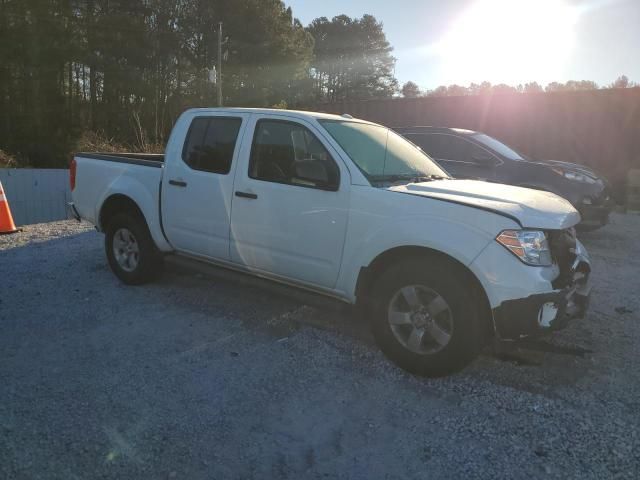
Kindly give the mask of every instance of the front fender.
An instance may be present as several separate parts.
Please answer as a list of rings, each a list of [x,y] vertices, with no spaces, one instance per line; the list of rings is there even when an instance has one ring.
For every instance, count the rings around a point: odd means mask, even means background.
[[[462,221],[437,215],[422,215],[412,217],[405,217],[369,230],[362,236],[354,236],[357,240],[353,241],[346,249],[344,269],[339,281],[338,289],[345,292],[350,301],[355,301],[358,277],[362,268],[370,265],[379,256],[390,250],[400,247],[420,247],[437,251],[453,258],[468,267],[495,237],[486,230]],[[494,223],[497,215],[477,210],[477,215],[486,216],[489,222]],[[513,223],[507,219],[504,228],[508,228]],[[501,218],[499,222],[504,223]]]

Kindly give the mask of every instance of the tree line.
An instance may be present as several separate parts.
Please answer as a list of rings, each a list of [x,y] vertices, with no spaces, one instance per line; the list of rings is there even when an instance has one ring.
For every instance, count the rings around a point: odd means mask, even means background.
[[[544,87],[537,82],[532,82],[513,86],[502,83],[493,86],[490,82],[472,83],[467,87],[455,84],[447,86],[440,86],[432,90],[423,90],[414,81],[409,81],[402,85],[400,91],[403,97],[407,98],[430,97],[498,94],[513,93],[567,92],[574,91],[595,90],[601,88],[596,82],[587,80],[576,81],[571,79],[565,83],[559,82],[551,82]],[[626,75],[621,75],[612,83],[602,88],[640,88],[640,84],[630,81]]]
[[[224,104],[230,106],[295,107],[320,102],[389,97],[399,90],[393,72],[395,60],[380,22],[370,15],[355,19],[344,15],[329,19],[322,16],[305,28],[281,0],[0,0],[0,149],[15,157],[20,165],[43,166],[64,166],[71,151],[78,147],[78,139],[88,132],[98,132],[101,137],[140,149],[163,144],[176,117],[187,107],[216,105],[216,72],[219,22],[223,23],[222,74]]]
[[[322,103],[385,98],[396,96],[457,95],[544,90],[536,82],[517,87],[484,83],[466,87],[451,85],[424,92],[412,81],[400,88],[394,74],[395,58],[380,21],[368,14],[356,19],[342,14],[330,19],[322,16],[304,27],[282,0],[0,0],[0,164],[40,167],[66,167],[69,154],[80,149],[130,148],[144,151],[161,150],[175,119],[187,107],[216,105],[218,46],[222,52],[223,103],[228,106],[296,108]],[[598,88],[592,81],[548,85],[545,90]],[[222,21],[223,43],[218,45],[218,24]],[[617,80],[631,87],[627,78]]]

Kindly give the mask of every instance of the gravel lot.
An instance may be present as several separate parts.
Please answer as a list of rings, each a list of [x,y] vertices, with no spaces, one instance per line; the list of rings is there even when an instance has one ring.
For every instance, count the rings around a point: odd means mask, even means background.
[[[415,378],[390,365],[375,347],[365,327],[340,310],[316,307],[255,282],[248,285],[222,272],[213,276],[172,264],[158,283],[138,288],[122,286],[108,269],[102,247],[103,237],[84,224],[66,222],[29,226],[21,233],[0,239],[0,479],[170,478],[467,478],[640,478],[640,294],[640,241],[640,216],[615,215],[607,228],[581,236],[594,260],[594,290],[590,315],[551,338],[500,359],[487,352],[461,374],[438,380]]]

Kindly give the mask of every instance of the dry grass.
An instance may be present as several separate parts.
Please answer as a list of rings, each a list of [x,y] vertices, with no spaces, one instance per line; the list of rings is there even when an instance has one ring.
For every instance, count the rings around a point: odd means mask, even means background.
[[[0,168],[16,168],[17,166],[17,161],[14,156],[0,149]]]
[[[164,153],[164,145],[146,142],[142,145],[120,143],[109,137],[102,132],[85,131],[76,144],[75,149],[76,152],[92,152],[115,153],[122,153],[126,152],[135,153]]]

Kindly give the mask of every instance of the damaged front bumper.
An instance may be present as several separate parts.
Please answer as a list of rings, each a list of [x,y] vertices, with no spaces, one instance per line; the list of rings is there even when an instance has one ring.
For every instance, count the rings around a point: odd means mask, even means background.
[[[498,339],[515,340],[525,337],[538,335],[564,328],[572,319],[583,318],[588,308],[591,289],[589,278],[591,270],[589,258],[583,246],[578,242],[575,250],[575,258],[571,266],[568,284],[562,288],[554,289],[547,293],[540,293],[531,295],[525,298],[506,300],[493,309],[494,323]]]

